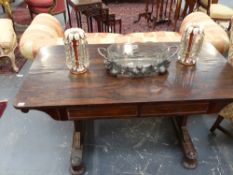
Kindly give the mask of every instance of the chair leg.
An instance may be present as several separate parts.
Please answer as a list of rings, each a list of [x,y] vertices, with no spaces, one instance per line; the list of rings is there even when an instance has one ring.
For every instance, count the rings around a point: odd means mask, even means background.
[[[16,64],[15,59],[15,57],[14,50],[12,50],[7,54],[0,55],[0,58],[5,57],[9,59],[12,67],[15,72],[18,72],[19,70],[19,69]],[[0,49],[0,53],[3,53],[1,51]]]
[[[120,18],[119,23],[119,33],[123,32],[122,31],[122,22]]]
[[[69,21],[69,26],[72,27],[71,20],[71,16],[69,7],[68,0],[66,0],[66,4],[67,10]]]
[[[225,134],[231,137],[233,137],[233,135],[221,126],[220,124],[223,120],[224,118],[223,117],[219,115],[215,122],[211,128],[210,130],[212,133],[216,130],[214,129],[219,129],[221,131]]]
[[[33,18],[33,13],[28,6],[29,10],[29,14],[30,12],[31,21]]]
[[[15,59],[15,55],[13,50],[8,56],[11,62],[13,70],[16,72],[20,71],[18,70],[20,69],[16,66]]]
[[[87,17],[89,16],[86,17],[87,21],[87,28],[88,32],[93,33],[92,21],[92,17]]]
[[[225,134],[229,136],[233,137],[232,134],[225,129],[219,125],[218,128],[218,129],[224,133]]]
[[[181,6],[181,4],[182,6],[181,1],[178,1],[176,5],[175,13],[174,22],[174,31],[176,31],[177,22],[180,16]]]
[[[66,23],[66,12],[63,12],[63,14],[65,25]]]
[[[5,9],[3,5],[2,6],[3,13],[5,13]]]
[[[116,25],[119,23],[117,21],[114,21],[110,22],[110,30],[111,28],[110,32],[112,33],[116,33]]]
[[[210,130],[212,133],[216,130],[215,129],[219,128],[218,129],[221,128],[220,125],[220,124],[223,120],[224,118],[223,117],[219,115],[215,122],[211,128]],[[220,129],[220,130],[221,130],[222,129]]]
[[[232,25],[232,20],[230,20],[229,25],[227,31],[230,31],[231,28],[233,24]]]

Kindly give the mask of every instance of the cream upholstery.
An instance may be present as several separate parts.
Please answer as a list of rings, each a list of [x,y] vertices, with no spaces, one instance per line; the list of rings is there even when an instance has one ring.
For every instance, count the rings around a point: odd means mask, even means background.
[[[203,39],[207,42],[209,42],[214,45],[217,50],[221,53],[223,53],[227,51],[229,47],[229,38],[226,32],[206,14],[202,12],[194,12],[185,17],[185,18],[182,23],[180,29],[180,31],[181,35],[184,31],[187,25],[191,23],[201,25],[204,27],[205,38]]]
[[[214,19],[230,19],[233,15],[233,9],[224,5],[220,4],[211,4],[210,9],[210,17]]]
[[[51,45],[62,44],[63,32],[62,28],[60,24],[56,18],[48,14],[38,14],[34,19],[31,24],[26,30],[22,36],[20,40],[20,50],[24,57],[30,59],[34,58],[41,47]],[[179,42],[181,37],[177,32],[148,32],[144,33],[133,33],[125,35],[113,33],[87,33],[87,40],[89,44],[96,44],[101,43],[105,44],[112,43],[137,42],[162,42],[160,41],[169,42]]]
[[[202,3],[206,6],[208,6],[208,0],[201,0]]]
[[[115,43],[136,42],[179,42],[181,38],[181,36],[176,32],[171,32],[159,31],[161,32],[156,32],[134,33],[126,34],[126,35],[110,33],[87,33],[87,40],[89,44],[95,44],[102,43],[106,44]]]
[[[54,45],[59,44],[63,44],[59,41],[61,41],[60,37],[63,37],[63,30],[60,23],[56,18],[51,15],[47,14],[43,13],[45,14],[40,14],[35,17],[31,24],[26,30],[22,36],[20,40],[19,47],[20,45],[20,50],[23,56],[29,59],[33,59],[37,53],[40,48],[44,46]]]
[[[182,34],[184,30],[185,26],[191,23],[197,23],[205,26],[205,40],[212,43],[218,50],[222,53],[228,49],[229,39],[225,31],[220,27],[209,17],[205,13],[195,12],[185,18],[180,29],[179,33],[175,32],[163,31],[155,32],[133,33],[122,35],[124,34],[108,33],[86,33],[87,37],[88,44],[106,44],[113,43],[136,42],[179,42]],[[50,45],[61,44],[62,42],[63,32],[61,26],[57,20],[53,16],[46,14],[40,14],[34,19],[32,23],[24,33],[20,41],[20,50],[26,58],[34,58],[41,47]]]
[[[0,54],[0,58],[7,57],[10,59],[12,66],[14,70],[14,71],[18,72],[18,69],[15,63],[15,56],[14,51],[17,45],[17,40],[15,32],[13,28],[13,24],[11,20],[9,19],[0,19]]]
[[[230,20],[233,15],[233,9],[227,6],[217,3],[213,3],[213,0],[200,0],[203,5],[205,6],[200,5],[196,6],[199,8],[197,10],[202,12],[207,13],[207,9],[209,10],[209,14],[211,18],[218,20]],[[208,1],[212,2],[208,8]]]

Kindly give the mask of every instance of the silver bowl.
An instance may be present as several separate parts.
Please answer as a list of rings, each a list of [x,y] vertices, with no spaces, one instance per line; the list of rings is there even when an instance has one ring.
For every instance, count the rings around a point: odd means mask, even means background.
[[[98,48],[99,54],[104,57],[104,61],[107,71],[111,74],[117,76],[119,75],[124,76],[147,76],[155,74],[162,74],[167,72],[167,68],[169,64],[172,57],[177,53],[178,47],[176,46],[169,46],[164,43],[126,43],[122,44],[114,44],[110,45],[107,49],[105,48]]]

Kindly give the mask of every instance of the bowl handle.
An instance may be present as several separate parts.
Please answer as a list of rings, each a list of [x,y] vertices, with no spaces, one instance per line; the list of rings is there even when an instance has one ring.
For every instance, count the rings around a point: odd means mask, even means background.
[[[108,49],[104,48],[101,47],[97,49],[99,54],[106,59],[108,59],[107,56],[107,50]]]
[[[179,50],[179,46],[171,46],[169,47],[169,51],[172,54],[168,57],[168,60],[171,60],[171,59],[174,55],[177,54],[178,51]],[[175,48],[176,49],[175,52],[172,52],[172,48]],[[172,52],[172,53],[171,52]]]

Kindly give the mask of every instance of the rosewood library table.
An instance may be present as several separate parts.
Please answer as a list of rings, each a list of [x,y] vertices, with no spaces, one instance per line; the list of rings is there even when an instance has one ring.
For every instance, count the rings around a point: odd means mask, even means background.
[[[74,121],[75,127],[73,141],[73,146],[71,156],[71,174],[82,174],[84,171],[84,166],[82,162],[83,137],[84,125],[87,120],[122,118],[171,116],[174,121],[184,155],[183,163],[186,168],[195,168],[197,165],[197,153],[193,145],[186,126],[188,116],[195,114],[206,114],[217,113],[226,105],[233,102],[233,69],[211,44],[205,43],[202,49],[196,66],[185,66],[177,63],[176,58],[172,60],[167,73],[163,75],[157,75],[138,78],[114,77],[108,74],[105,69],[103,59],[97,52],[97,47],[107,47],[107,45],[89,45],[90,58],[91,62],[88,72],[75,76],[70,74],[68,69],[65,64],[65,55],[64,46],[56,46],[46,47],[42,49],[33,63],[18,93],[14,102],[14,107],[24,112],[31,110],[38,110],[46,113],[56,120],[70,120]],[[178,45],[178,43],[165,43],[169,46]]]

